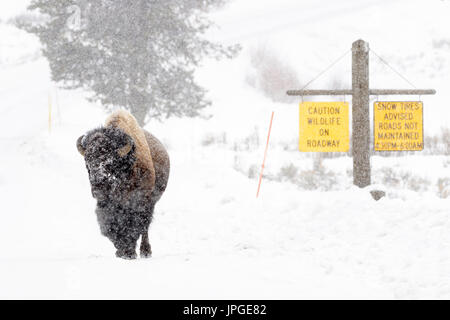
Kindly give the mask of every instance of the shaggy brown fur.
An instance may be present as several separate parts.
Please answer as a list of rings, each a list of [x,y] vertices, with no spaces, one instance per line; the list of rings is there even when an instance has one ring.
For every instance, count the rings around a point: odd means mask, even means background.
[[[145,134],[146,140],[149,147],[152,158],[155,174],[155,185],[152,194],[152,201],[158,201],[165,190],[169,176],[170,168],[170,162],[168,154],[161,142],[149,132],[145,130],[143,130]]]
[[[134,180],[139,182],[138,187],[142,190],[147,190],[149,198],[153,190],[155,183],[155,171],[149,146],[143,129],[139,125],[136,119],[128,111],[122,110],[118,110],[110,115],[105,122],[106,127],[110,126],[121,129],[125,133],[129,135],[134,141],[136,148],[136,164],[134,168]]]

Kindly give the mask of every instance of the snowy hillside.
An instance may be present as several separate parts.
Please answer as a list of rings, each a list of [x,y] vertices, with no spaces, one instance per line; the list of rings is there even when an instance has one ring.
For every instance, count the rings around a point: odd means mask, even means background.
[[[84,160],[77,151],[75,141],[80,135],[104,122],[107,114],[100,105],[87,102],[85,92],[60,90],[51,82],[48,63],[41,55],[38,39],[8,23],[9,19],[22,12],[27,0],[0,4],[0,147],[1,151],[0,188],[2,208],[0,212],[0,298],[47,298],[244,299],[385,298],[389,299],[450,298],[450,159],[447,154],[431,155],[425,152],[396,157],[373,156],[372,161],[373,182],[387,191],[387,196],[376,203],[367,190],[352,186],[352,159],[346,155],[323,159],[298,152],[298,100],[290,104],[274,102],[252,87],[247,80],[252,73],[251,51],[266,46],[291,66],[304,85],[349,48],[354,40],[362,38],[370,43],[370,47],[418,87],[437,89],[437,95],[423,97],[425,135],[438,134],[442,127],[450,127],[450,42],[450,1],[315,1],[275,0],[251,1],[236,0],[211,16],[218,26],[208,36],[229,44],[239,42],[244,49],[235,60],[206,60],[197,75],[213,103],[203,118],[151,121],[145,127],[165,144],[171,157],[171,174],[167,191],[157,205],[149,234],[154,256],[150,259],[124,260],[115,258],[113,245],[99,233]],[[410,88],[409,84],[371,55],[371,88]],[[310,88],[328,88],[335,84],[350,88],[350,55],[313,83]],[[260,197],[256,200],[257,177],[260,169],[271,111],[276,111]],[[52,107],[51,130],[48,124],[49,102]]]

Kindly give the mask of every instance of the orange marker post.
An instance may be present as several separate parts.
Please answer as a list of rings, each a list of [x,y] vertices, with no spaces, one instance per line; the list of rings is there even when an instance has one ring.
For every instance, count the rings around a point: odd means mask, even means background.
[[[259,193],[262,180],[263,172],[268,149],[269,142],[271,131],[274,114],[274,112],[272,112],[269,128],[267,140],[263,161],[260,174],[258,186],[256,197],[258,198]]]

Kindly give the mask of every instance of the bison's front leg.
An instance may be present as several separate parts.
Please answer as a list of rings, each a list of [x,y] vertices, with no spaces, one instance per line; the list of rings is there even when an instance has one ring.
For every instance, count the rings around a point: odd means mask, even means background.
[[[150,244],[149,242],[148,231],[145,231],[142,235],[140,249],[140,254],[141,258],[150,258],[152,253]]]
[[[152,219],[155,204],[153,201],[149,201],[150,205],[146,206],[145,210],[141,215],[141,219],[144,229],[141,235],[140,254],[141,258],[150,258],[152,254],[151,247],[149,240],[148,231],[150,223]]]
[[[135,249],[117,249],[116,252],[116,257],[122,258],[125,259],[136,259],[137,255],[136,254]]]
[[[135,220],[132,218],[121,222],[119,225],[118,231],[116,235],[110,238],[113,242],[117,250],[116,252],[116,256],[121,258],[128,259],[134,259],[137,257],[136,252],[136,247],[138,239],[140,235],[140,231],[138,227],[131,220]]]
[[[117,250],[116,252],[116,256],[125,259],[134,259],[137,257],[136,252],[136,246],[139,235],[135,235],[132,230],[126,230],[127,234],[120,233],[115,237],[110,237],[113,243]]]
[[[98,205],[96,211],[98,220],[102,234],[108,238],[114,245],[117,250],[115,256],[126,259],[134,259],[137,257],[136,252],[136,244],[142,230],[136,225],[136,219],[132,213],[128,212],[122,208],[118,208],[110,206],[104,206]]]

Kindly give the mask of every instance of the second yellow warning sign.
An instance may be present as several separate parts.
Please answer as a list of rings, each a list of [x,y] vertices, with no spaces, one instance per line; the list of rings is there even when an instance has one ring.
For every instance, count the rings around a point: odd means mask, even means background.
[[[300,119],[299,150],[305,152],[347,152],[349,149],[349,106],[348,102],[304,102],[300,104],[299,112]]]
[[[380,102],[374,102],[374,147],[375,151],[418,151],[423,150],[423,103],[420,101]]]

